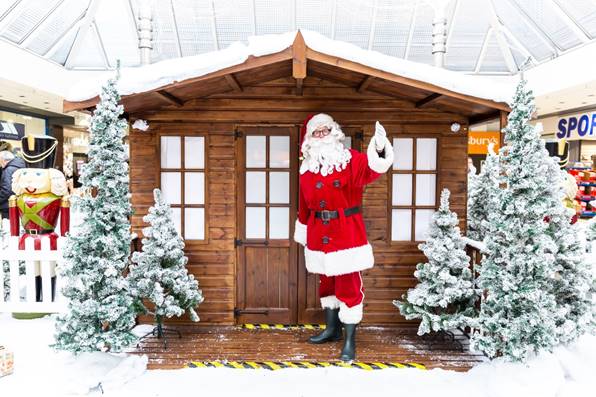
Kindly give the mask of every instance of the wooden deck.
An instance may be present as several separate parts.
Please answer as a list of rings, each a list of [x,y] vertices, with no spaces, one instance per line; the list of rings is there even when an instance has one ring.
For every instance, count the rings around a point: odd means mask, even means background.
[[[320,331],[305,329],[245,329],[233,326],[179,326],[175,328],[181,332],[182,338],[174,336],[168,338],[168,349],[164,350],[162,341],[152,337],[146,339],[132,352],[149,355],[149,369],[175,369],[183,367],[192,361],[212,361],[217,360],[240,361],[337,361],[343,342],[314,345],[307,343],[307,338]],[[395,327],[374,327],[362,326],[357,329],[357,361],[366,362],[380,362],[419,363],[429,368],[440,368],[461,371],[467,370],[482,360],[482,356],[468,352],[468,339],[462,335],[457,335],[455,339],[463,345],[464,352],[452,341],[443,341],[430,346],[428,342],[417,336],[415,328]]]

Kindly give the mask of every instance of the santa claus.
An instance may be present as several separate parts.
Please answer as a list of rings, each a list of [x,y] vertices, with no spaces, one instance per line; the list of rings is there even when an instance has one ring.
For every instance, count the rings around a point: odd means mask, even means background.
[[[381,124],[377,122],[375,132],[368,146],[366,155],[343,145],[344,135],[339,125],[328,114],[318,114],[305,122],[301,138],[302,161],[300,167],[300,188],[298,217],[296,221],[294,239],[304,246],[305,262],[308,271],[320,275],[319,291],[321,299],[321,305],[325,313],[326,329],[319,334],[310,338],[308,342],[316,344],[340,340],[342,336],[342,323],[345,330],[345,338],[340,360],[349,361],[355,359],[355,328],[362,318],[364,293],[361,271],[372,268],[374,264],[373,250],[367,239],[361,206],[364,186],[374,181],[393,164],[393,149]]]

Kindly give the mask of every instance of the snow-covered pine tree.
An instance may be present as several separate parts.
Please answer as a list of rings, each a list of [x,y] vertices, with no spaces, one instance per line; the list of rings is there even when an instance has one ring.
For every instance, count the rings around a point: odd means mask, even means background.
[[[594,217],[587,223],[586,228],[586,238],[589,245],[588,249],[589,248],[591,248],[591,243],[596,242],[596,217]]]
[[[555,276],[552,285],[557,305],[556,316],[557,338],[560,343],[570,343],[586,332],[593,330],[594,324],[592,309],[592,295],[593,281],[591,263],[585,256],[586,250],[578,223],[570,224],[575,211],[565,206],[563,200],[563,186],[565,175],[554,158],[548,157],[544,160],[549,163],[549,180],[552,185],[560,187],[551,191],[554,197],[553,206],[548,213],[548,225],[547,232],[556,245],[555,258]]]
[[[417,269],[414,274],[419,281],[416,287],[410,290],[402,297],[403,301],[395,300],[394,304],[406,319],[422,319],[417,333],[421,335],[434,331],[449,331],[465,325],[476,315],[475,306],[477,295],[473,287],[473,279],[470,267],[470,259],[465,251],[465,244],[461,236],[457,215],[449,209],[449,199],[450,193],[448,189],[444,189],[441,194],[439,209],[433,214],[430,226],[429,235],[425,243],[418,245],[428,259],[428,263],[421,263],[417,265]]]
[[[153,314],[156,320],[158,338],[163,336],[162,325],[163,319],[181,315],[188,309],[192,321],[200,321],[195,309],[203,300],[202,292],[198,288],[198,283],[193,275],[189,275],[186,268],[187,258],[184,254],[184,242],[177,232],[172,217],[172,211],[163,198],[160,189],[154,189],[154,196],[155,204],[149,210],[148,214],[142,219],[151,226],[143,228],[142,252],[135,252],[132,259],[133,263],[130,268],[129,278],[132,292],[142,312]],[[154,307],[153,312],[142,303],[145,299],[151,302]]]
[[[512,103],[507,126],[504,130],[506,146],[500,149],[500,181],[504,186],[498,193],[497,208],[489,213],[489,226],[485,241],[487,249],[479,269],[478,286],[486,291],[476,325],[480,331],[472,336],[473,346],[490,357],[503,356],[513,361],[524,361],[532,351],[551,350],[556,342],[556,301],[551,287],[554,279],[556,246],[548,234],[545,217],[558,199],[553,192],[559,189],[550,179],[546,150],[538,129],[528,123],[535,109],[533,94],[526,87],[526,83],[523,79],[517,87]]]
[[[120,117],[124,110],[118,103],[120,97],[115,86],[117,80],[111,79],[102,89],[99,102],[91,120],[90,131],[89,161],[82,170],[81,180],[86,194],[74,202],[83,217],[83,223],[68,238],[63,253],[65,260],[61,272],[66,283],[63,292],[68,299],[68,311],[59,317],[56,324],[56,339],[55,348],[74,352],[93,351],[118,351],[134,342],[137,338],[130,332],[135,323],[136,314],[128,283],[123,274],[128,265],[131,239],[129,217],[131,213],[129,182],[128,156],[123,143],[126,121]]]
[[[485,237],[488,226],[488,214],[494,210],[495,202],[498,195],[499,185],[499,157],[494,151],[492,142],[489,146],[488,154],[480,172],[478,175],[469,176],[468,193],[468,215],[467,220],[468,224],[467,237],[475,240],[482,241]]]

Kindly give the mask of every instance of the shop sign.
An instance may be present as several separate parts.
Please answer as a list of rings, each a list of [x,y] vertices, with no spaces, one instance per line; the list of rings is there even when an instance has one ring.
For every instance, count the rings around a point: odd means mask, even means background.
[[[496,131],[469,131],[468,136],[468,154],[488,154],[488,147],[489,143],[494,143],[494,151],[497,152],[499,148],[500,138],[500,132]]]
[[[560,139],[574,140],[581,139],[596,139],[596,112],[591,113],[564,117],[558,119],[556,136]]]
[[[0,140],[15,140],[20,141],[24,135],[25,129],[25,125],[23,124],[0,120]]]

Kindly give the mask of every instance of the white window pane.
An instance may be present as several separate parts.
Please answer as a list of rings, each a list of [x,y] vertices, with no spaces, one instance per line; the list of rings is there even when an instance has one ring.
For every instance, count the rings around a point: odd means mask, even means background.
[[[289,207],[279,208],[273,207],[268,210],[270,211],[269,218],[269,237],[272,239],[288,239],[289,233]]]
[[[205,204],[204,193],[204,172],[186,172],[185,175],[185,204]]]
[[[265,136],[246,136],[246,167],[255,167],[264,168],[266,160],[266,145]]]
[[[436,181],[436,175],[432,174],[416,174],[416,205],[435,205]]]
[[[245,222],[246,228],[246,238],[265,238],[265,230],[266,232],[265,223],[266,221],[265,216],[265,212],[266,208],[262,207],[246,207],[246,218]]]
[[[269,162],[271,168],[290,168],[289,147],[289,136],[271,136],[269,144],[270,144],[270,153]]]
[[[265,180],[266,176],[266,172],[246,172],[246,203],[265,203],[266,195],[266,182]]]
[[[178,136],[161,136],[161,168],[181,168],[181,138]]]
[[[393,174],[392,187],[392,205],[412,205],[412,174]]]
[[[205,227],[204,208],[185,208],[185,240],[203,240],[205,237]]]
[[[172,208],[173,215],[173,219],[177,233],[180,235],[181,235],[181,208]]]
[[[416,170],[436,170],[437,144],[437,139],[433,138],[418,138],[416,144]]]
[[[205,138],[201,136],[202,137],[185,137],[185,168],[205,168],[205,148],[204,144]]]
[[[165,200],[169,204],[181,204],[181,172],[161,172],[161,190]]]
[[[412,170],[413,160],[413,138],[394,138],[393,140],[394,158],[393,169],[398,170]]]
[[[415,210],[415,241],[421,241],[425,240],[428,236],[428,232],[432,215],[435,212],[432,210],[423,210]]]
[[[407,209],[392,209],[392,241],[411,241],[411,210]]]
[[[344,146],[349,149],[352,147],[352,140],[351,136],[346,136],[343,142]]]
[[[282,204],[289,203],[289,172],[270,172],[269,175],[270,179],[269,184],[269,203],[280,203]]]

